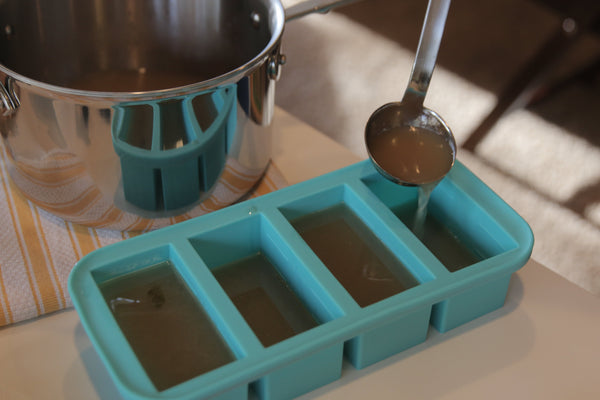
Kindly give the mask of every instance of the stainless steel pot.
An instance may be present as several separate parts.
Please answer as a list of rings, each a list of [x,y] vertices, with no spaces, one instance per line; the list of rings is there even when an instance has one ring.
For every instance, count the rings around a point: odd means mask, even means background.
[[[142,219],[171,223],[173,216],[194,215],[190,210],[200,207],[222,178],[227,167],[243,175],[248,189],[260,178],[269,162],[275,84],[284,60],[280,52],[280,43],[285,21],[316,11],[322,11],[351,1],[286,1],[292,4],[287,13],[279,0],[52,0],[2,0],[0,6],[0,129],[5,147],[9,174],[22,193],[34,203],[66,220],[92,226],[126,230],[162,224],[141,224]]]

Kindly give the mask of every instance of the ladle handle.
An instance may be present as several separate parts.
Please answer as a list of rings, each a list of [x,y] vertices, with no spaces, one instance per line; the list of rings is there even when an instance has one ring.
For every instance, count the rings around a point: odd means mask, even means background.
[[[403,102],[409,102],[417,105],[422,106],[427,92],[436,62],[450,4],[450,0],[429,0],[428,5],[414,62],[410,81],[404,95]]]

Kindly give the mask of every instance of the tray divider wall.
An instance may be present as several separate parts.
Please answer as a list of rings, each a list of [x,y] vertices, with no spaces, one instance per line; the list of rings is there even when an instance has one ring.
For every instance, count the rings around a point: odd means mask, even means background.
[[[238,358],[246,357],[262,351],[263,347],[221,287],[208,267],[188,240],[179,238],[174,243],[177,250],[177,254],[185,268],[179,268],[182,275],[195,295],[199,296],[207,311],[236,354]]]

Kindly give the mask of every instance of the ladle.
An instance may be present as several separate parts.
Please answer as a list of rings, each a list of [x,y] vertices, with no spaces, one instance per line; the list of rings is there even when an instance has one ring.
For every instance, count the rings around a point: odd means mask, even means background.
[[[453,165],[456,155],[456,143],[451,130],[438,114],[422,105],[424,101],[436,61],[449,7],[450,0],[430,0],[428,6],[409,83],[401,102],[388,103],[375,111],[367,122],[365,133],[365,140],[368,153],[376,168],[385,178],[397,183],[410,186],[433,186],[445,176]]]

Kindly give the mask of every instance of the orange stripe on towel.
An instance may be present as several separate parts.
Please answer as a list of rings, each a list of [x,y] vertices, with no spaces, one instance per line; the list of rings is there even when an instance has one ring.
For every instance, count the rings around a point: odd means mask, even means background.
[[[45,255],[48,274],[52,276],[52,283],[56,293],[57,299],[59,303],[58,305],[62,310],[66,303],[66,297],[61,285],[59,276],[52,258],[50,250],[42,224],[42,220],[37,207],[33,206],[31,207],[38,229],[38,236]]]
[[[2,269],[0,267],[0,294],[2,297],[2,309],[0,315],[0,326],[2,326],[13,322],[13,318],[9,300],[5,285],[4,280],[1,273]]]
[[[268,193],[273,191],[277,189],[277,187],[273,181],[270,175],[271,174],[265,174],[265,175],[252,193],[252,197],[257,197]]]
[[[97,248],[97,234],[95,229],[86,227],[78,224],[70,224],[70,227],[79,246],[80,251],[82,257],[88,254]]]

